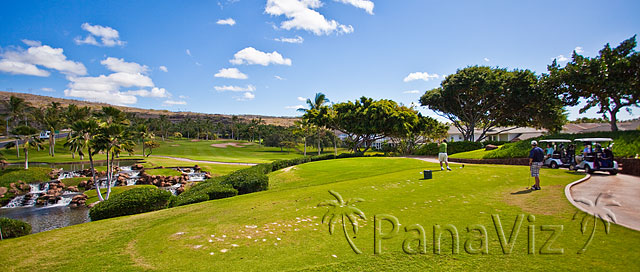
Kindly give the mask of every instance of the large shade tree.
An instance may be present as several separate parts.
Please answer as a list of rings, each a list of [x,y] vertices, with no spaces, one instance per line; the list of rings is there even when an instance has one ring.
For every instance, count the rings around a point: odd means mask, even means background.
[[[316,140],[317,144],[318,154],[319,156],[321,153],[321,142],[320,138],[323,128],[327,127],[328,109],[327,105],[331,101],[322,93],[320,92],[315,95],[314,99],[307,99],[306,103],[308,107],[307,109],[302,108],[297,110],[300,111],[305,112],[303,118],[307,120],[311,124],[315,125],[316,131]]]
[[[420,99],[421,105],[427,107],[447,119],[462,133],[465,141],[481,141],[486,137],[486,133],[493,128],[500,126],[524,126],[543,127],[552,130],[557,130],[564,117],[563,105],[559,98],[547,88],[539,88],[538,83],[538,77],[532,72],[528,70],[517,70],[509,71],[505,69],[480,66],[473,66],[459,70],[442,81],[441,87],[427,91]],[[480,131],[479,136],[475,138],[476,130]]]
[[[580,110],[581,114],[592,108],[599,108],[598,113],[602,114],[604,118],[609,120],[612,131],[617,131],[617,114],[624,109],[630,111],[632,106],[638,106],[640,102],[640,53],[634,50],[637,46],[636,35],[622,42],[617,48],[612,48],[607,43],[596,57],[585,57],[574,51],[571,61],[564,67],[560,67],[555,60],[548,68],[550,73],[547,88],[564,93],[565,102],[569,105],[578,105],[582,99],[586,102]]]
[[[332,107],[335,115],[331,122],[336,129],[345,133],[353,151],[356,152],[366,152],[372,145],[376,141],[388,137],[402,137],[418,130],[418,126],[423,130],[427,131],[432,129],[433,122],[423,122],[423,117],[414,110],[404,106],[398,105],[395,101],[383,99],[375,100],[362,96],[359,100],[334,104]]]

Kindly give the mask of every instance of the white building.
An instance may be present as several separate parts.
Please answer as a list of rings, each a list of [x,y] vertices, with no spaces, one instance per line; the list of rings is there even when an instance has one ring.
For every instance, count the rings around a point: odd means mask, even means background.
[[[532,138],[541,136],[547,132],[546,130],[527,127],[496,127],[489,130],[485,133],[486,137],[482,141],[513,141],[524,140]],[[448,133],[447,139],[452,142],[461,141],[465,140],[462,134],[455,126],[450,126]],[[476,129],[474,132],[474,139],[477,139],[481,136],[482,130]]]

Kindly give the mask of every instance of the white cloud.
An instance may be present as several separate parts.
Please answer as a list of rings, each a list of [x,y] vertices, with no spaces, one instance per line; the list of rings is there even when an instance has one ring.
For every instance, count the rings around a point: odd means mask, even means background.
[[[192,56],[191,51],[188,49],[186,49],[186,54],[190,56]]]
[[[170,95],[168,91],[165,90],[167,89],[154,87],[150,91],[143,89],[135,91],[127,91],[126,94],[134,95],[144,97],[149,97],[162,98],[169,97]]]
[[[40,89],[42,90],[40,91],[51,92],[55,92],[55,90],[51,88],[45,87]]]
[[[296,105],[294,106],[285,106],[285,109],[296,109],[294,110],[300,109],[305,107],[302,105]]]
[[[277,75],[273,77],[279,80],[284,80],[286,79],[281,77]]]
[[[237,100],[242,101],[251,100],[255,98],[255,95],[253,93],[249,92],[245,92],[242,97],[237,98]]]
[[[168,68],[165,66],[159,66],[159,70],[160,70],[164,72],[168,72]]]
[[[568,58],[563,55],[560,55],[554,58],[552,58],[552,60],[554,59],[558,62],[565,62],[569,61],[569,58]]]
[[[334,1],[352,5],[358,8],[364,9],[369,14],[373,15],[374,4],[372,1],[368,0],[334,0]]]
[[[490,59],[485,57],[484,60],[485,62],[489,62],[490,60]]]
[[[149,69],[146,65],[141,65],[137,63],[131,62],[125,62],[124,59],[120,59],[111,57],[109,57],[101,62],[101,64],[105,65],[108,69],[114,72],[120,72],[132,74],[136,74],[140,73],[142,74],[146,73]]]
[[[15,74],[20,74],[46,77],[51,74],[37,66],[42,66],[46,68],[53,69],[65,74],[72,75],[82,75],[86,74],[86,67],[81,63],[68,60],[67,59],[62,48],[53,48],[47,45],[40,45],[40,42],[27,40],[22,40],[28,45],[33,45],[26,50],[19,48],[16,50],[6,51],[0,55],[0,71]]]
[[[78,44],[84,44],[101,45],[109,47],[117,46],[122,46],[126,43],[119,39],[119,32],[116,30],[108,26],[92,25],[88,23],[83,23],[81,27],[86,31],[90,33],[83,39],[77,37],[74,41]],[[101,44],[96,40],[96,36],[101,39]]]
[[[580,54],[584,52],[584,51],[582,47],[578,46],[579,47],[575,47],[574,51],[578,54]]]
[[[235,20],[231,18],[226,18],[228,19],[221,19],[216,22],[217,24],[222,25],[227,25],[232,26],[236,24]]]
[[[409,94],[417,94],[421,92],[418,90],[407,90],[409,91],[405,91],[402,93]]]
[[[410,73],[407,77],[405,77],[403,81],[406,82],[408,82],[416,80],[421,80],[428,81],[432,79],[436,79],[440,77],[439,76],[438,74],[430,74],[426,72],[412,72],[414,73]]]
[[[284,15],[288,20],[283,21],[280,25],[280,28],[288,30],[295,29],[305,30],[313,33],[317,35],[328,35],[335,32],[339,34],[347,34],[353,32],[353,27],[343,25],[334,20],[328,20],[323,15],[313,9],[321,7],[322,3],[318,0],[268,0],[265,9],[265,13],[276,16]]]
[[[230,85],[229,86],[225,85],[226,86],[214,86],[214,89],[217,91],[224,92],[222,91],[241,92],[252,92],[256,90],[255,86],[253,85],[247,85],[247,87],[234,86]]]
[[[240,79],[247,79],[248,77],[247,75],[241,72],[236,68],[224,68],[219,70],[220,71],[213,76],[216,77],[223,78]]]
[[[182,100],[167,100],[163,102],[163,105],[167,106],[180,105],[187,105],[187,102]]]
[[[195,62],[195,65],[200,66],[202,66],[202,64],[198,62]]]
[[[183,95],[179,95],[180,100],[181,99],[185,99],[189,97]]]
[[[300,101],[305,102],[306,100],[306,98],[302,97],[297,97],[297,100]]]
[[[278,38],[273,39],[276,41],[288,43],[295,43],[300,44],[304,42],[304,39],[300,36],[295,36],[297,37],[289,38],[283,38],[285,37]]]
[[[291,59],[285,58],[279,53],[275,51],[271,53],[267,53],[259,51],[252,47],[248,47],[234,54],[234,59],[230,60],[230,63],[238,65],[243,64],[257,64],[265,66],[272,64],[277,64],[291,66],[292,62]]]
[[[144,74],[148,69],[147,65],[142,65],[120,59],[108,57],[108,58],[100,62],[114,73],[92,77],[84,77],[68,76],[67,78],[70,82],[64,92],[65,96],[82,98],[91,101],[96,101],[109,103],[119,105],[128,105],[137,103],[138,97],[167,98],[172,96],[166,89],[156,87],[151,78]],[[125,90],[128,88],[137,88],[133,90]]]
[[[42,46],[41,42],[39,41],[30,40],[26,39],[21,40],[22,42],[31,47],[38,47]]]
[[[44,77],[48,77],[50,74],[49,72],[41,69],[32,64],[25,63],[7,60],[2,58],[0,61],[0,71],[16,75],[20,74],[23,75],[28,75]]]

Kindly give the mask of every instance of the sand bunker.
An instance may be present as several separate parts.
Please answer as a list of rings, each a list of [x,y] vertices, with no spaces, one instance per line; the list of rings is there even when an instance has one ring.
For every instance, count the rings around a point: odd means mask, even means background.
[[[212,147],[223,148],[225,148],[229,146],[238,147],[244,147],[248,145],[251,145],[251,143],[235,143],[231,142],[233,143],[227,143],[211,144]]]

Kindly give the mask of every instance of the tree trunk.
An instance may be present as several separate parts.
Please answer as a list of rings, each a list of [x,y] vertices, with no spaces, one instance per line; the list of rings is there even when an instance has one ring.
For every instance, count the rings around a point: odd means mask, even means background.
[[[307,154],[307,141],[306,141],[307,139],[305,135],[304,140],[304,156],[308,155]]]
[[[92,174],[92,177],[94,182],[94,186],[96,186],[96,189],[97,195],[100,201],[104,201],[104,199],[102,195],[101,194],[99,186],[98,181],[96,178],[94,165],[92,157],[92,153],[90,148],[88,148],[89,158],[90,162],[90,166]]]
[[[142,143],[142,154],[144,158],[145,155],[145,143],[143,138]]]
[[[111,189],[112,175],[113,168],[112,167],[114,154],[112,152],[111,155],[111,161],[109,161],[109,151],[107,151],[107,168],[108,166],[107,175],[107,188],[106,199],[108,200],[110,196]]]
[[[611,131],[617,131],[619,130],[617,124],[617,120],[616,113],[612,112],[610,112],[610,119]]]
[[[334,133],[334,155],[337,156],[337,135],[336,137]]]
[[[25,169],[29,169],[28,162],[28,148],[25,147],[24,149],[25,155]]]
[[[19,147],[19,141],[17,138],[15,141],[16,150],[17,158],[20,158]]]

